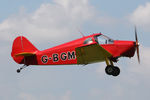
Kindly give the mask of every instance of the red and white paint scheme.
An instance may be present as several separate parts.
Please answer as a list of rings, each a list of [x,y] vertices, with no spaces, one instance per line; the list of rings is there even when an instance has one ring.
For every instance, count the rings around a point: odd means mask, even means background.
[[[24,64],[24,66],[17,70],[18,74],[24,67],[31,65],[70,65],[75,64],[79,65],[79,64],[83,65],[93,63],[105,61],[107,65],[105,70],[108,75],[118,76],[120,72],[120,70],[118,67],[114,66],[113,62],[117,62],[119,57],[133,57],[136,50],[137,50],[138,60],[139,61],[140,61],[139,56],[139,44],[138,42],[136,30],[135,29],[135,33],[136,41],[126,41],[114,40],[100,33],[97,33],[74,40],[54,47],[41,51],[36,48],[28,39],[23,36],[20,36],[15,39],[13,43],[11,55],[15,62],[19,64]]]

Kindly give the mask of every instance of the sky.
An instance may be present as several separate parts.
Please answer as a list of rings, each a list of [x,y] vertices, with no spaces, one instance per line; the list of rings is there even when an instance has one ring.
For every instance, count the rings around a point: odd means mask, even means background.
[[[0,57],[1,62],[0,71],[0,100],[114,100],[118,99],[125,100],[149,100],[150,85],[150,61],[149,63],[150,55],[150,43],[149,39],[150,35],[150,0],[127,0],[123,1],[117,0],[110,1],[106,0],[29,0],[31,1],[23,0],[0,0]],[[116,40],[135,40],[134,31],[134,26],[136,25],[138,34],[138,38],[140,43],[140,54],[141,62],[142,63],[138,64],[136,53],[133,58],[120,58],[118,63],[115,63],[121,70],[120,76],[116,77],[109,76],[105,74],[105,69],[106,65],[105,62],[93,64],[86,65],[86,66],[79,65],[45,66],[30,66],[22,71],[19,75],[15,70],[22,66],[15,63],[11,57],[11,52],[13,40],[19,35],[23,35],[27,37],[39,50],[43,50],[81,37],[80,31],[85,35],[101,32],[106,35]]]

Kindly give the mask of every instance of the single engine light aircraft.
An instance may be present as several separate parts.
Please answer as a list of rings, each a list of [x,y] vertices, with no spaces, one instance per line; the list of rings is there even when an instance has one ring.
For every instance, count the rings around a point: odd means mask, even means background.
[[[54,47],[41,51],[36,48],[28,39],[23,36],[20,36],[15,39],[13,43],[11,55],[15,62],[19,64],[23,64],[24,65],[17,70],[18,73],[24,68],[30,65],[74,65],[72,64],[81,65],[79,64],[84,65],[98,62],[102,62],[105,61],[107,66],[106,65],[105,71],[108,75],[117,76],[121,73],[119,67],[115,66],[114,66],[113,62],[117,62],[119,57],[128,57],[130,58],[134,56],[136,50],[137,52],[138,61],[140,62],[139,51],[139,44],[138,42],[136,28],[135,29],[135,37],[136,41],[130,41],[114,40],[106,36],[101,33],[95,33],[91,35],[87,36],[83,36],[83,37]]]

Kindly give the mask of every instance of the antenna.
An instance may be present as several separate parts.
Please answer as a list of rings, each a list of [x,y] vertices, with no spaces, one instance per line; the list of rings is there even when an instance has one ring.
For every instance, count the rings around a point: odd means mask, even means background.
[[[84,35],[80,30],[79,28],[78,30],[82,36],[82,37],[86,37]]]

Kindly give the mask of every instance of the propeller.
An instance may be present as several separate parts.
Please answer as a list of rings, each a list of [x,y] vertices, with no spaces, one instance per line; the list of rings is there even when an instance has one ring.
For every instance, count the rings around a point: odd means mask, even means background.
[[[137,58],[139,63],[140,63],[140,59],[139,50],[139,44],[138,40],[136,26],[135,29],[135,41],[136,39],[135,43],[137,54]]]

